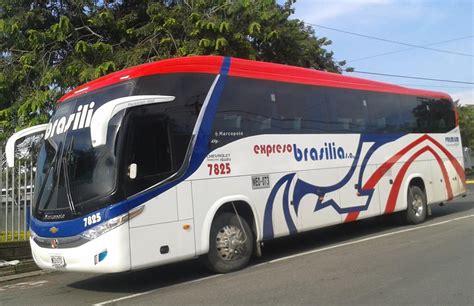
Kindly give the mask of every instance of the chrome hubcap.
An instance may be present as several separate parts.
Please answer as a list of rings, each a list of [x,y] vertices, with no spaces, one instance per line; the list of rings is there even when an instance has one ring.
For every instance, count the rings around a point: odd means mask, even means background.
[[[420,217],[422,215],[423,211],[423,202],[421,196],[417,194],[416,193],[413,197],[412,206],[413,209],[416,217]]]
[[[217,234],[216,239],[216,248],[218,253],[221,258],[227,261],[233,260],[237,259],[241,257],[245,250],[245,237],[243,231],[239,228],[233,225],[227,225],[220,229]]]

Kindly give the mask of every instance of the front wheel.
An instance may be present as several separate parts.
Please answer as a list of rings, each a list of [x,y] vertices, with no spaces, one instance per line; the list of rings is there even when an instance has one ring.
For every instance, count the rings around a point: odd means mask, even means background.
[[[227,273],[241,269],[246,266],[250,259],[253,251],[253,234],[246,220],[240,217],[240,223],[238,218],[235,214],[229,213],[223,213],[216,216],[212,224],[210,234],[210,246],[208,254],[203,257],[205,265],[211,270],[218,273]]]
[[[426,196],[422,189],[417,186],[410,186],[408,190],[406,216],[406,220],[408,224],[418,224],[424,222],[426,217],[427,209],[427,201]]]

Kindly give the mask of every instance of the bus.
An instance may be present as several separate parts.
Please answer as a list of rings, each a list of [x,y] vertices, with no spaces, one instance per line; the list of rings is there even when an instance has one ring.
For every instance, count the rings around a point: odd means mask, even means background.
[[[253,255],[260,255],[262,241],[333,225],[398,212],[411,224],[422,223],[430,212],[429,205],[443,203],[466,193],[461,141],[455,105],[447,94],[415,89],[310,69],[220,56],[198,56],[157,61],[111,73],[72,90],[60,99],[49,123],[18,132],[7,142],[9,165],[14,162],[14,146],[18,139],[34,133],[45,133],[38,156],[31,224],[31,248],[35,262],[43,269],[108,273],[140,269],[200,257],[213,272],[226,273],[245,267]]]

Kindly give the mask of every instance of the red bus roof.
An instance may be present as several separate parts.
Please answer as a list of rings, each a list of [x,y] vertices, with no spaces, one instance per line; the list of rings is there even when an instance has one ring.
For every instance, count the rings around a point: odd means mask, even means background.
[[[445,93],[408,88],[396,85],[364,79],[363,78],[353,77],[311,69],[279,64],[255,61],[236,58],[232,58],[229,70],[229,76],[259,79],[293,83],[363,90],[404,94],[438,98],[450,99],[449,95]],[[58,102],[62,102],[72,98],[97,89],[128,80],[148,75],[172,73],[201,73],[218,74],[223,63],[224,57],[220,56],[193,56],[163,60],[132,67],[112,73],[89,82],[74,89],[63,96]]]

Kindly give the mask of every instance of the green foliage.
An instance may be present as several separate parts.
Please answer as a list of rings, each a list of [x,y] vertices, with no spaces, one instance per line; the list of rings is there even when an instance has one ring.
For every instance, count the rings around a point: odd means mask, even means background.
[[[474,151],[474,105],[461,105],[457,104],[460,131],[461,133],[462,143],[464,147],[468,147]]]
[[[224,55],[307,67],[336,72],[340,72],[344,62],[334,62],[332,53],[324,49],[332,42],[324,37],[317,37],[313,29],[297,19],[288,19],[293,12],[294,0],[288,0],[281,6],[274,0],[244,0],[240,1],[218,0],[148,0],[108,1],[86,0],[62,0],[42,1],[0,0],[0,144],[15,130],[47,121],[52,112],[55,101],[64,93],[80,84],[120,69],[147,62],[173,57],[196,55]]]
[[[4,243],[14,241],[21,241],[28,240],[30,237],[30,231],[25,232],[23,231],[18,232],[18,231],[11,232],[11,231],[8,232],[2,231],[0,233],[0,243]]]

